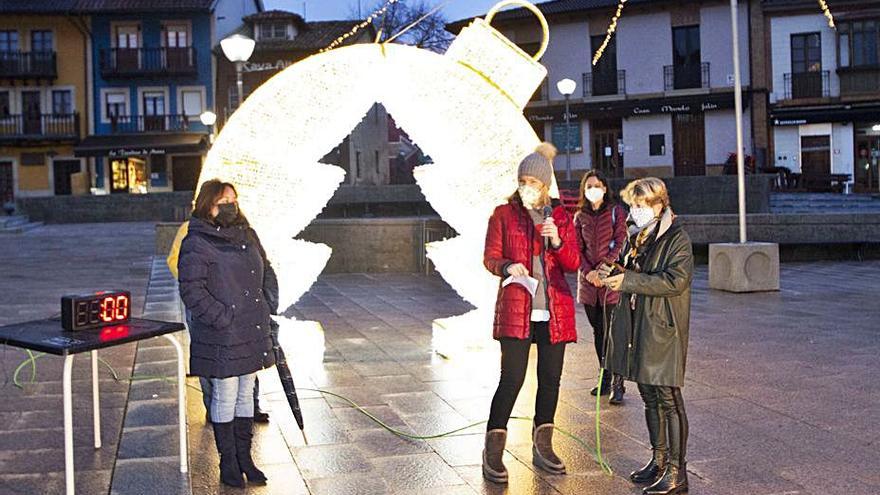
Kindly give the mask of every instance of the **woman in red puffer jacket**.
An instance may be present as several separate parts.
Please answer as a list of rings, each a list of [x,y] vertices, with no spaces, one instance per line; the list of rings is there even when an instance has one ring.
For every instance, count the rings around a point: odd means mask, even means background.
[[[581,266],[578,272],[578,284],[577,301],[584,306],[586,315],[593,329],[595,348],[600,367],[603,366],[605,350],[605,337],[607,330],[607,320],[610,316],[611,310],[619,301],[619,294],[604,287],[598,277],[597,269],[604,263],[611,263],[617,261],[628,235],[626,222],[628,213],[620,204],[613,200],[613,194],[609,188],[606,180],[597,170],[591,170],[581,179],[579,201],[579,209],[574,218],[574,223],[581,255]],[[625,390],[621,376],[605,372],[601,383],[591,390],[592,395],[606,395],[610,393],[609,404],[621,404]]]
[[[524,279],[530,277],[538,282],[534,297],[525,286],[515,283],[500,286],[496,306],[493,335],[501,344],[501,378],[492,402],[483,455],[483,474],[488,481],[506,484],[508,477],[502,458],[506,439],[507,423],[525,378],[531,344],[536,342],[538,349],[538,385],[533,432],[533,464],[553,474],[565,474],[565,465],[553,451],[552,436],[566,343],[576,342],[574,301],[564,273],[577,271],[579,264],[579,249],[571,217],[559,203],[552,204],[548,194],[553,172],[552,160],[557,152],[552,145],[545,143],[522,160],[518,171],[519,187],[507,204],[497,207],[489,220],[484,255],[484,264],[489,271],[505,279],[512,277]]]

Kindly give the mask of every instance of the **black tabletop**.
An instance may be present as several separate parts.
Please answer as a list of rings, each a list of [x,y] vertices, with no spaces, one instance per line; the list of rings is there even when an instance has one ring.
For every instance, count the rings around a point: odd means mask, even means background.
[[[62,328],[60,318],[54,318],[21,323],[0,327],[0,343],[16,347],[58,355],[75,354],[119,345],[179,331],[186,329],[182,323],[166,322],[142,319],[131,319],[128,323],[100,328],[76,331],[67,331]]]

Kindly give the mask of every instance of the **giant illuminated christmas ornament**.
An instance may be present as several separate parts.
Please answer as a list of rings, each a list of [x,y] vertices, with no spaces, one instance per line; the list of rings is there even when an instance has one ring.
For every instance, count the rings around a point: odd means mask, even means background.
[[[475,310],[465,315],[434,321],[434,349],[447,356],[461,348],[491,341],[491,323],[499,280],[482,266],[482,256],[488,217],[515,189],[517,163],[540,142],[523,114],[525,105],[546,75],[546,69],[537,62],[549,43],[548,24],[539,10],[527,1],[502,1],[491,10],[485,20],[477,19],[460,33],[445,55],[399,44],[359,44],[324,52],[292,65],[259,87],[232,116],[219,135],[203,166],[201,182],[216,177],[236,184],[241,206],[259,235],[279,278],[281,310],[295,303],[315,281],[330,257],[330,247],[294,239],[321,212],[345,176],[343,169],[317,162],[349,134],[375,102],[380,102],[434,163],[416,169],[416,181],[433,207],[460,235],[452,239],[427,245],[428,255],[444,278]],[[497,10],[511,4],[523,5],[537,15],[543,30],[543,41],[538,54],[527,54],[489,25]],[[551,195],[558,195],[554,183]]]

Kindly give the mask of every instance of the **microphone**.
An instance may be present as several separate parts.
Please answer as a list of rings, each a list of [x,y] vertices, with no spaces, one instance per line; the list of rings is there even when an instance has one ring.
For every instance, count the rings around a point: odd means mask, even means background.
[[[546,224],[548,219],[552,218],[552,207],[548,205],[543,207],[543,213],[544,223]],[[544,245],[545,249],[548,249],[550,245],[550,241],[549,237],[544,236]]]

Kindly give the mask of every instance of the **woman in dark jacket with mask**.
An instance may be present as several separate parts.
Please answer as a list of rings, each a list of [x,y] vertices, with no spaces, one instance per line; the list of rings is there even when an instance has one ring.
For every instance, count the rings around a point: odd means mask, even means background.
[[[645,467],[631,474],[632,482],[648,484],[644,491],[645,495],[667,495],[687,492],[686,451],[688,432],[688,422],[681,391],[684,381],[688,343],[692,277],[694,261],[691,242],[672,212],[666,187],[659,178],[633,180],[620,195],[631,206],[630,217],[633,224],[628,243],[621,258],[623,273],[609,276],[608,264],[604,266],[600,275],[606,287],[621,292],[621,300],[614,310],[605,359],[607,369],[637,383],[644,402],[646,419],[653,456]]]
[[[270,334],[270,302],[266,299],[277,293],[277,285],[258,237],[238,208],[237,194],[232,184],[212,180],[203,184],[198,195],[187,235],[182,243],[178,262],[180,295],[192,316],[190,369],[192,374],[210,379],[213,387],[210,413],[217,447],[220,454],[220,477],[225,485],[244,487],[244,474],[249,482],[264,484],[267,477],[254,465],[251,455],[254,408],[254,383],[257,371],[275,365]]]

